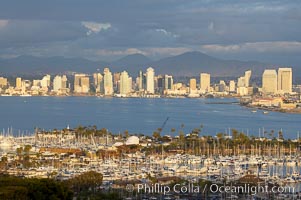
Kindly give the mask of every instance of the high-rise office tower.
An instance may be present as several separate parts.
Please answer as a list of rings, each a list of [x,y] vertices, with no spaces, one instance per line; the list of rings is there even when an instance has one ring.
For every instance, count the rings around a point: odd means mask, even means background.
[[[139,77],[138,84],[138,90],[140,90],[140,91],[144,89],[144,83],[143,85],[144,80],[144,76],[142,71],[140,70],[138,74],[138,79]]]
[[[249,87],[250,86],[250,82],[251,74],[252,74],[251,70],[249,70],[245,72],[244,80],[245,82],[245,87]]]
[[[125,95],[129,94],[131,91],[131,83],[132,79],[131,79],[126,71],[123,71],[120,76],[120,94]]]
[[[235,82],[234,80],[230,80],[229,85],[229,92],[235,92],[236,91],[236,87]]]
[[[81,77],[81,81],[82,93],[88,93],[90,89],[90,84],[89,77],[87,76],[83,77]]]
[[[94,73],[93,76],[95,92],[98,93],[102,93],[103,83],[103,75],[100,73]]]
[[[50,82],[51,76],[49,75],[45,75],[42,79],[40,85],[41,83],[41,87],[43,88],[47,88],[50,87]]]
[[[89,78],[86,74],[75,74],[74,81],[74,92],[77,93],[88,93],[90,89],[90,85]]]
[[[21,77],[17,77],[16,80],[16,88],[19,88],[19,90],[22,86],[22,78]]]
[[[278,71],[278,91],[282,93],[291,93],[292,91],[292,68],[279,68]]]
[[[67,89],[68,88],[67,84],[68,80],[66,75],[63,75],[62,78],[62,89]]]
[[[104,83],[103,82],[104,90],[104,95],[113,95],[113,79],[112,74],[109,69],[110,68],[104,68],[104,75],[103,79]]]
[[[262,92],[266,94],[275,94],[277,91],[277,74],[276,70],[272,69],[266,69],[263,74],[262,77]]]
[[[200,76],[200,89],[203,91],[208,92],[210,89],[210,74],[206,73],[201,73]]]
[[[1,77],[0,78],[0,87],[6,87],[8,84],[7,78]]]
[[[164,89],[167,90],[171,90],[173,85],[173,77],[170,75],[165,75],[164,80]]]
[[[146,89],[147,93],[154,94],[155,90],[154,92],[154,79],[155,73],[153,68],[149,67],[147,70],[146,75]]]
[[[53,91],[55,92],[59,92],[59,90],[61,90],[63,85],[62,84],[62,77],[58,75],[54,77],[53,82]]]
[[[189,82],[189,88],[191,94],[193,92],[196,91],[197,87],[196,89],[196,79],[195,78],[191,78]]]

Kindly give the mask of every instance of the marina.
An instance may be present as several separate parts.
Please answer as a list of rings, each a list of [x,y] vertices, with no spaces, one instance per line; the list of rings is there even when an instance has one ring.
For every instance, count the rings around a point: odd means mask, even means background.
[[[79,127],[72,129],[68,127],[61,130],[45,131],[37,129],[35,133],[31,135],[12,136],[10,128],[0,136],[1,160],[1,167],[2,173],[7,173],[14,176],[32,178],[51,178],[61,181],[65,181],[89,171],[94,171],[103,175],[103,187],[118,188],[123,188],[125,184],[131,183],[140,184],[152,184],[151,180],[155,178],[158,181],[173,181],[179,179],[193,183],[197,183],[204,180],[214,184],[241,184],[245,177],[252,177],[254,184],[292,188],[290,192],[278,192],[288,197],[283,199],[299,198],[298,194],[301,190],[301,174],[300,140],[292,141],[287,145],[285,140],[264,138],[257,138],[251,141],[251,146],[234,146],[227,146],[227,140],[229,143],[233,139],[219,138],[225,141],[225,149],[218,143],[219,139],[213,139],[213,143],[203,142],[206,137],[197,137],[192,133],[184,138],[185,151],[181,148],[171,148],[175,145],[182,145],[181,141],[177,138],[162,136],[163,143],[158,143],[156,138],[144,136],[131,136],[115,135],[104,129],[98,130],[95,126],[87,127]],[[252,195],[255,199],[261,195],[267,199],[272,195],[277,195],[277,193],[259,193]],[[198,141],[200,145],[190,146]],[[223,199],[222,194],[215,199]],[[234,137],[235,131],[232,131]]]

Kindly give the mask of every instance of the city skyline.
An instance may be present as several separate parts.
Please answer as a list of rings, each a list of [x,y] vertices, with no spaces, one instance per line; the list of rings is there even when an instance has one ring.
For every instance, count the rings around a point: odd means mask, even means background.
[[[185,81],[174,81],[173,75],[163,74],[156,75],[154,69],[150,67],[144,72],[141,69],[133,79],[126,70],[112,73],[108,67],[104,67],[103,73],[97,72],[91,74],[75,73],[69,78],[73,79],[73,85],[66,75],[56,75],[52,78],[49,74],[44,75],[42,79],[24,80],[20,77],[15,78],[15,83],[11,84],[6,77],[0,77],[0,94],[5,95],[41,95],[50,94],[55,95],[84,94],[89,95],[93,94],[97,95],[112,96],[118,94],[118,97],[135,97],[147,95],[160,95],[171,96],[176,95],[192,97],[200,97],[200,95],[212,94],[245,96],[258,94],[263,95],[292,95],[300,92],[300,84],[294,85],[292,80],[293,74],[292,68],[278,68],[278,72],[274,69],[265,69],[262,75],[261,87],[252,82],[252,70],[245,71],[243,76],[237,77],[237,80],[232,79],[228,80],[220,79],[211,82],[211,74],[203,72],[199,73],[199,81],[193,77]]]

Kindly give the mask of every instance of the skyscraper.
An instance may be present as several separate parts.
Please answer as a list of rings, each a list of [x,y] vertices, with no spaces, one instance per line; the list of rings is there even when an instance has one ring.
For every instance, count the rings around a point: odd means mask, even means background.
[[[103,93],[102,89],[103,87],[103,75],[100,73],[95,73],[93,74],[94,84],[95,92],[98,93]]]
[[[8,85],[7,78],[1,77],[0,78],[0,87],[6,87]]]
[[[171,90],[173,85],[173,77],[170,75],[165,75],[164,82],[164,89],[167,90]]]
[[[19,90],[22,86],[22,81],[21,77],[17,77],[16,80],[16,88],[19,88]]]
[[[279,68],[278,71],[278,91],[282,93],[291,93],[292,91],[292,68]]]
[[[245,83],[245,87],[249,87],[250,86],[250,82],[251,74],[252,74],[251,70],[249,70],[245,72],[245,77],[244,75],[245,80],[244,78]]]
[[[41,87],[43,88],[47,88],[50,87],[50,82],[51,76],[49,75],[45,75],[42,79],[40,85],[41,83]]]
[[[277,74],[276,70],[272,69],[266,69],[263,74],[262,77],[262,92],[266,94],[275,94],[277,91]]]
[[[201,91],[206,92],[208,92],[210,89],[210,74],[206,73],[201,73],[200,76],[200,87]]]
[[[89,77],[85,74],[75,74],[74,81],[74,92],[77,93],[88,93],[90,89]]]
[[[104,95],[109,95],[107,96],[113,95],[113,81],[112,74],[109,69],[110,68],[104,68],[104,79],[103,77],[104,85],[103,83],[104,89]]]
[[[195,78],[191,78],[189,84],[189,89],[190,93],[192,93],[196,91],[196,79]]]
[[[90,84],[89,77],[87,76],[83,77],[81,77],[81,81],[82,93],[88,93],[90,90]]]
[[[143,72],[140,70],[138,74],[138,90],[140,91],[144,89],[144,87],[143,83],[144,79],[143,81],[144,77]]]
[[[131,79],[126,71],[123,71],[120,76],[120,94],[122,95],[126,95],[130,93],[131,91],[131,83],[132,79]]]
[[[53,82],[53,91],[55,92],[59,92],[59,91],[62,87],[62,77],[57,75],[57,76],[54,77]]]
[[[236,87],[235,82],[234,80],[230,80],[229,85],[229,92],[235,92],[236,91]]]
[[[147,93],[154,94],[154,75],[155,77],[154,69],[150,67],[147,69],[146,76],[146,89]]]

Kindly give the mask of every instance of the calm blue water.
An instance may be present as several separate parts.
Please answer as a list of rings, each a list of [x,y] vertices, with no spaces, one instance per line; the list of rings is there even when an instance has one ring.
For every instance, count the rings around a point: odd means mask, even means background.
[[[152,134],[157,128],[161,127],[166,118],[170,117],[162,133],[170,134],[171,127],[180,130],[181,124],[185,125],[184,132],[188,133],[194,128],[198,128],[202,123],[203,127],[202,134],[207,134],[214,135],[219,132],[226,132],[230,128],[234,128],[249,134],[258,136],[262,129],[266,131],[274,130],[277,132],[282,129],[286,138],[297,138],[297,131],[301,131],[301,115],[271,112],[268,114],[263,114],[261,110],[253,114],[250,109],[234,104],[205,104],[209,102],[218,102],[237,101],[234,99],[143,99],[133,98],[129,99],[113,98],[79,97],[0,97],[0,128],[7,130],[8,127],[13,127],[14,133],[28,131],[33,132],[35,126],[46,130],[56,128],[58,129],[65,128],[69,123],[70,127],[95,125],[99,128],[106,128],[115,133],[123,132],[128,129],[130,133],[137,133]]]

